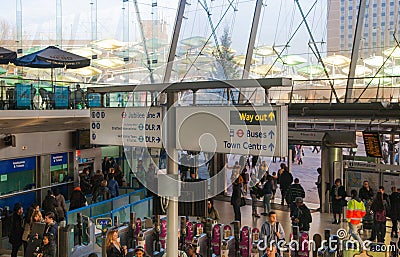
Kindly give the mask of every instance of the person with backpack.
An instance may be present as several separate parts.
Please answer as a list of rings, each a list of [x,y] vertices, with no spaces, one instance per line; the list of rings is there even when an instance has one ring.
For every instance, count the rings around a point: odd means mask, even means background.
[[[308,232],[310,229],[310,223],[312,222],[312,218],[311,213],[308,207],[304,204],[303,199],[304,198],[298,197],[295,200],[294,206],[293,204],[290,211],[290,215],[292,222],[293,226],[298,226],[300,232]]]
[[[64,196],[61,194],[59,188],[55,187],[53,191],[54,191],[54,195],[57,203],[56,211],[56,215],[58,219],[57,221],[59,222],[65,220],[65,217],[67,212],[67,208]]]
[[[260,240],[262,240],[264,244],[264,247],[274,246],[276,249],[279,241],[285,240],[285,233],[282,224],[280,224],[277,220],[276,212],[272,211],[268,213],[269,219],[269,220],[263,223],[260,233]],[[279,253],[279,248],[278,250],[278,255]]]
[[[385,239],[386,231],[386,219],[388,207],[388,204],[384,200],[382,192],[378,192],[375,198],[372,203],[371,208],[374,214],[374,232],[370,239],[370,241],[375,241],[376,237],[379,243],[384,243]]]

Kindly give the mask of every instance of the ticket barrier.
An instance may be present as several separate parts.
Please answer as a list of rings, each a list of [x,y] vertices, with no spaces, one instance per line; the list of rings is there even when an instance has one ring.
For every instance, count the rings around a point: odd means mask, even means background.
[[[59,257],[77,257],[89,255],[90,253],[94,252],[95,246],[95,227],[92,222],[88,217],[83,216],[78,218],[78,224],[74,225],[70,224],[59,228],[59,232],[58,239],[59,240],[58,247]]]

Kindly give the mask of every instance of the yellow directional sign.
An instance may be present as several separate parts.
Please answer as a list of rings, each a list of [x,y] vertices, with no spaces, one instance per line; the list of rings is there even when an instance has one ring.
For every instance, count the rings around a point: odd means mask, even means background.
[[[271,120],[269,121],[273,121],[275,119],[275,115],[274,112],[270,112],[268,115],[268,118]]]

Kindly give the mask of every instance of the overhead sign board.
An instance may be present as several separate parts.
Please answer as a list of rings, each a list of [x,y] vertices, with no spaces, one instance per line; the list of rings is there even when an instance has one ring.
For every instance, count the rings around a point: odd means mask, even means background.
[[[100,145],[117,145],[162,148],[162,107],[128,107],[126,108],[93,108],[90,112],[90,143]]]
[[[363,134],[363,136],[365,148],[366,153],[368,157],[382,158],[383,157],[380,140],[380,136],[378,132],[370,132],[364,131]]]
[[[276,156],[287,156],[288,145],[287,106],[235,107],[225,106],[202,107],[176,107],[176,123],[177,127],[176,148],[182,150],[228,153],[247,155]]]
[[[299,142],[303,142],[308,143],[306,142],[317,143],[322,143],[322,141],[325,135],[325,132],[313,131],[298,131],[290,130],[288,133],[288,137],[289,141]]]

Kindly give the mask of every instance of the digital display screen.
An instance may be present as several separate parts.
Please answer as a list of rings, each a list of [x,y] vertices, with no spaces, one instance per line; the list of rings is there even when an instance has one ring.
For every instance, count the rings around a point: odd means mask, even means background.
[[[96,227],[97,225],[104,226],[112,226],[112,222],[111,218],[100,218],[96,219]]]

